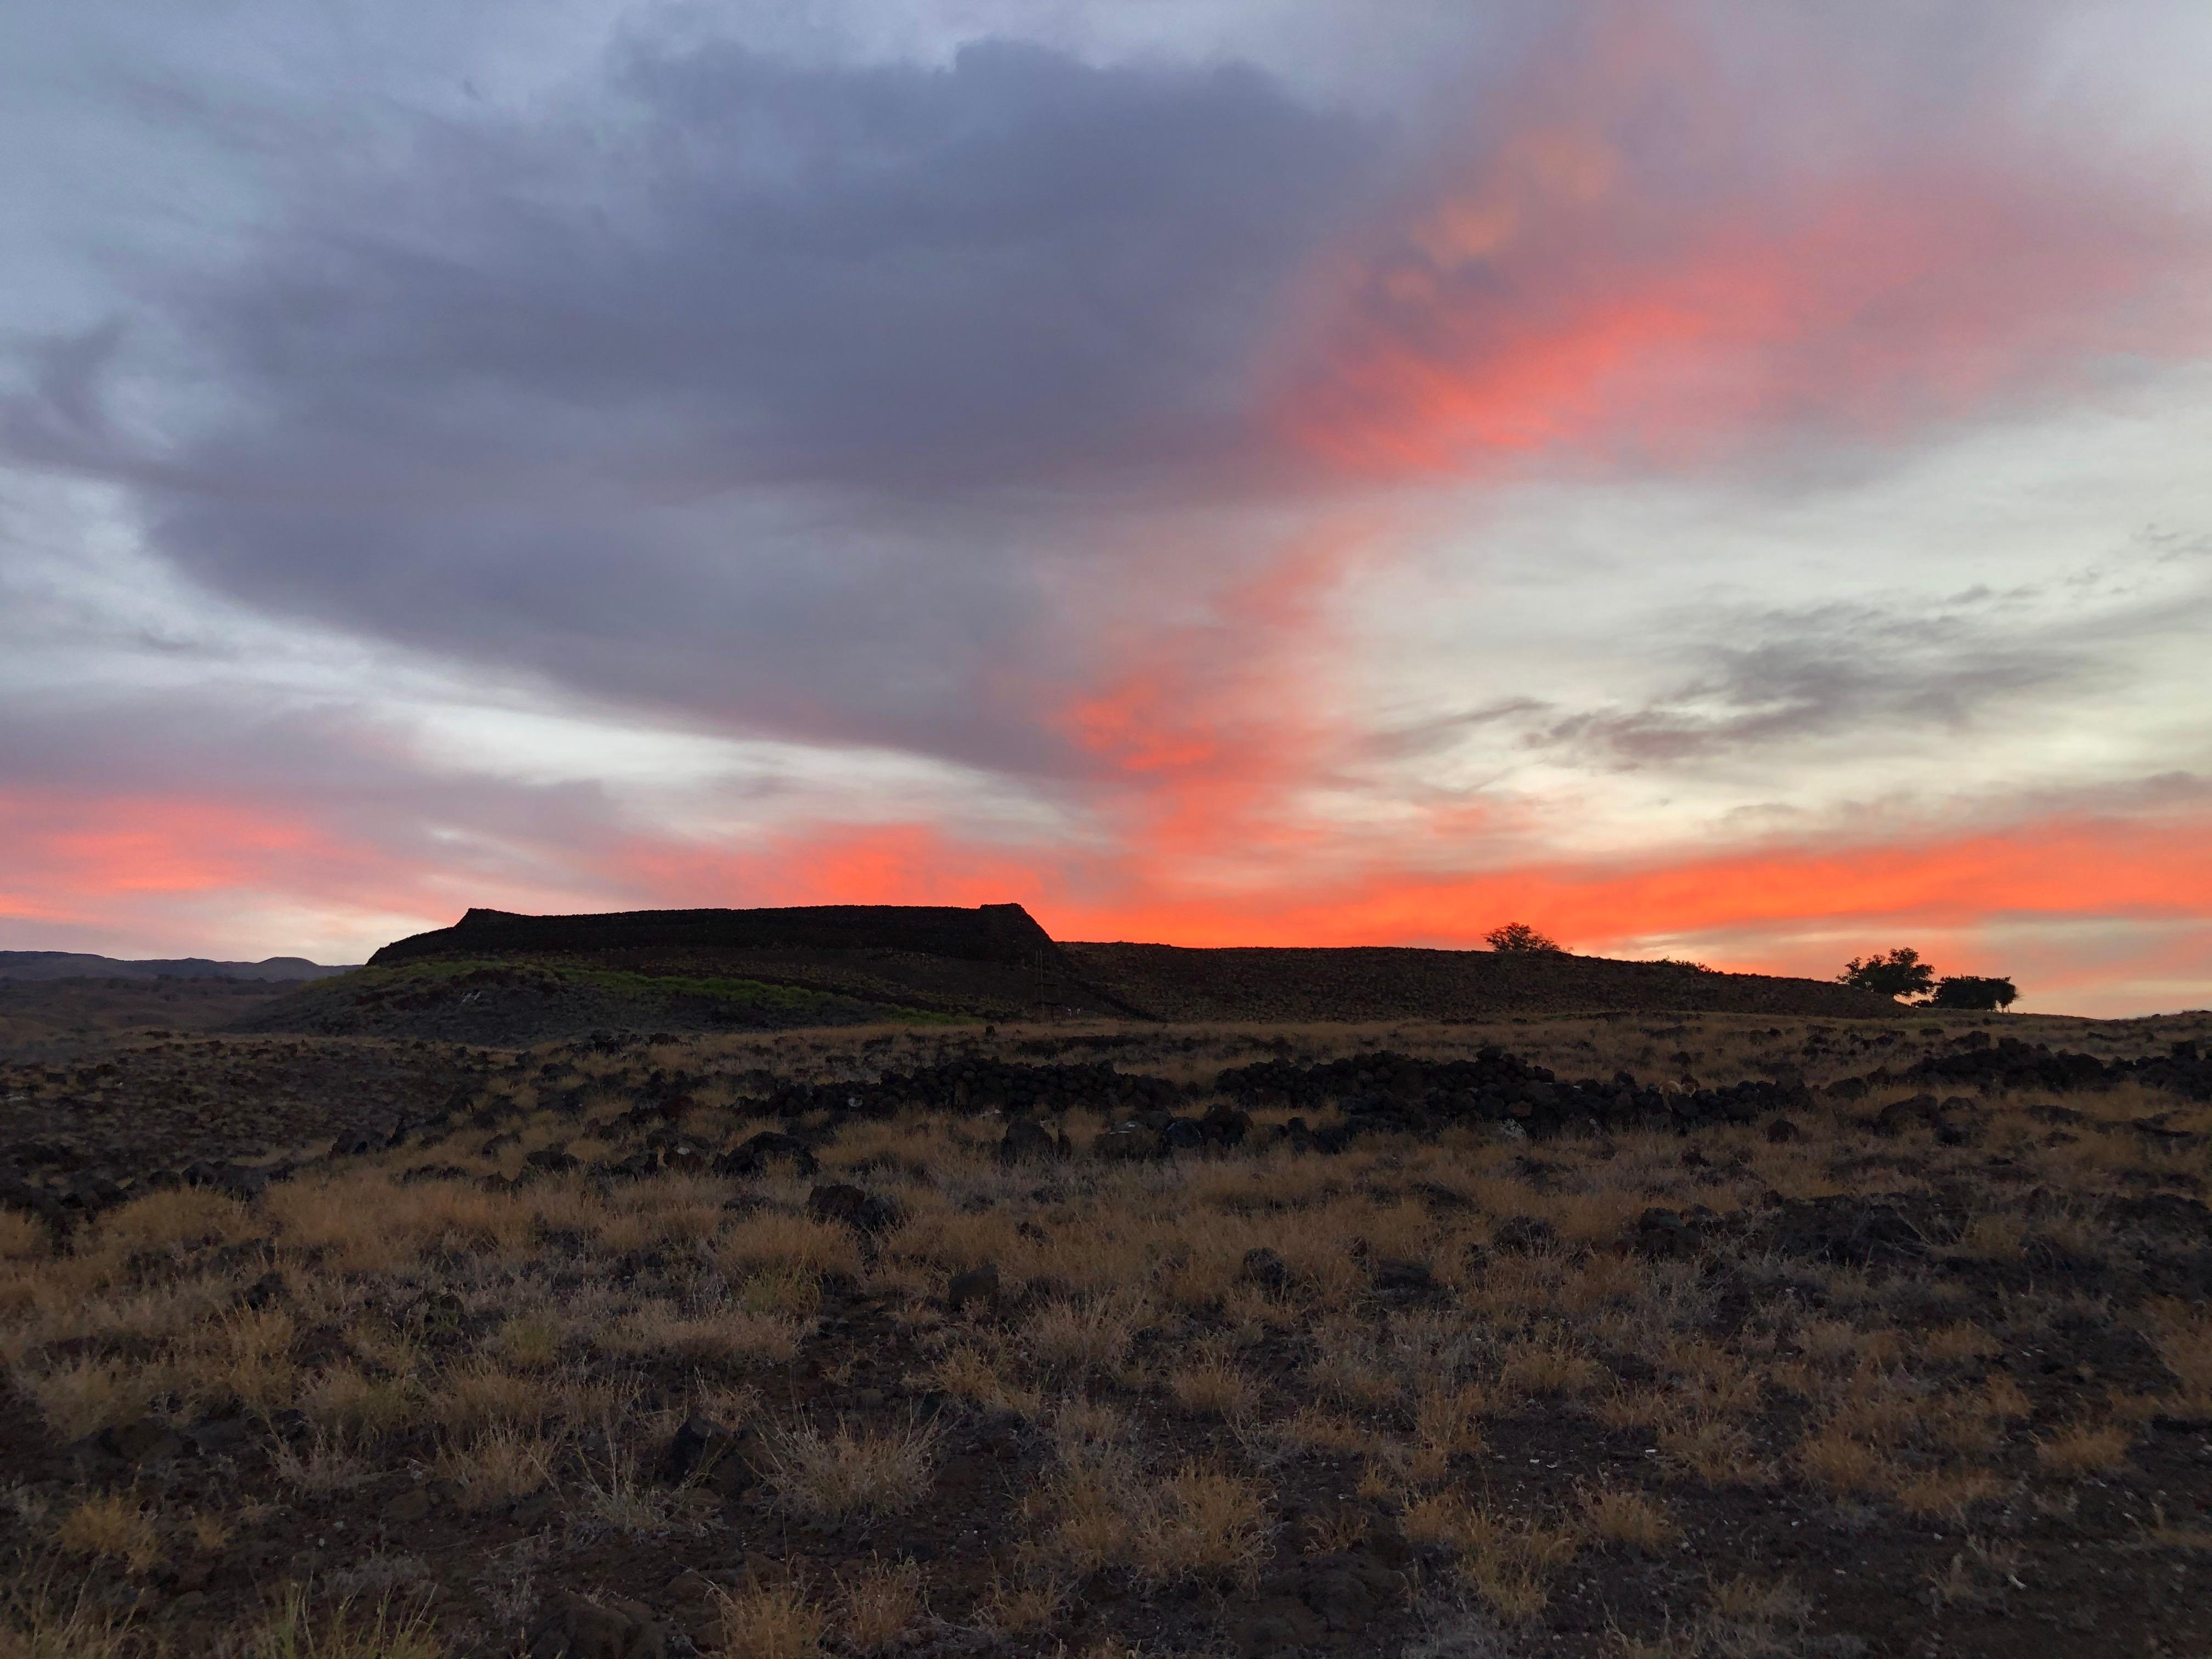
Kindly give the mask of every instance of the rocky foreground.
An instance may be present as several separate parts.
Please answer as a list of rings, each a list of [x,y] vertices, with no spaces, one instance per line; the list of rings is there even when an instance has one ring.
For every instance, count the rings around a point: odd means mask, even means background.
[[[1584,1022],[1507,1030],[835,1032],[744,1042],[606,1036],[524,1052],[143,1037],[94,1064],[0,1072],[18,1133],[0,1193],[0,1443],[14,1638],[76,1641],[52,1651],[571,1656],[1050,1653],[1814,1654],[2189,1651],[2212,1577],[2212,1081],[2192,1026],[2055,1027],[1903,1020],[1886,1028]]]

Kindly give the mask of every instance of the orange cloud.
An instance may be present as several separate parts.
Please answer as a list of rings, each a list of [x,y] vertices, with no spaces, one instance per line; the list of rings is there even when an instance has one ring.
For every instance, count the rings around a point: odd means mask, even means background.
[[[2081,156],[2031,143],[1997,166],[1962,135],[1929,132],[1911,154],[1869,142],[1872,161],[1759,162],[1772,143],[1704,40],[1660,7],[1613,6],[1496,104],[1466,146],[1468,156],[1334,253],[1302,311],[1277,417],[1295,447],[1352,476],[1385,478],[1455,471],[1500,455],[1563,447],[1675,462],[1706,460],[1767,435],[1810,428],[1881,439],[2042,389],[2119,351],[2170,360],[2205,349],[2204,234],[2116,179],[2092,177]]]
[[[245,913],[272,907],[290,915],[327,919],[323,936],[336,939],[386,927],[393,915],[440,915],[451,902],[438,892],[437,871],[317,822],[312,811],[191,796],[0,789],[0,843],[8,852],[0,872],[0,919],[121,939],[128,951],[202,954],[229,949],[255,926]],[[270,947],[297,951],[300,942],[275,941]]]

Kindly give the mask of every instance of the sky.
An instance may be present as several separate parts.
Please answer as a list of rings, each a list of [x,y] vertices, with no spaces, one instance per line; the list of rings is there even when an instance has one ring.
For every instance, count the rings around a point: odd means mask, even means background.
[[[347,961],[480,904],[531,912],[850,902],[1023,902],[1060,939],[1465,946],[1519,919],[1581,951],[1831,977],[1850,956],[1911,944],[1947,972],[2009,974],[2030,1010],[2121,1016],[2212,1006],[2212,12],[2196,0],[826,0],[77,3],[0,10],[0,948]]]

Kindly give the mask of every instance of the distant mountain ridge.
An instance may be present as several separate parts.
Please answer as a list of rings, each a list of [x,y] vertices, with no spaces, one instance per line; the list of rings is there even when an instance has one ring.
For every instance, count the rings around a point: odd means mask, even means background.
[[[270,957],[257,963],[227,962],[200,958],[129,960],[76,952],[0,951],[0,980],[46,981],[77,978],[150,980],[162,978],[305,981],[350,972],[352,966],[328,966],[295,957]]]

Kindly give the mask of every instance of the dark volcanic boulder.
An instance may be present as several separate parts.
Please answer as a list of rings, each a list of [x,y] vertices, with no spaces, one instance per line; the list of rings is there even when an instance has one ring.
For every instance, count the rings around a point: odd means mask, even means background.
[[[811,1147],[793,1135],[773,1131],[763,1131],[715,1159],[712,1167],[716,1175],[745,1177],[761,1174],[771,1161],[787,1161],[794,1165],[799,1174],[811,1176],[818,1171],[819,1163]]]
[[[901,1218],[897,1206],[890,1201],[845,1182],[814,1187],[806,1202],[809,1212],[819,1218],[847,1224],[865,1234],[876,1234],[896,1225]]]
[[[1920,1230],[1898,1205],[1882,1200],[1835,1195],[1805,1200],[1785,1200],[1771,1211],[1765,1224],[1775,1249],[1784,1255],[1815,1258],[1857,1266],[1923,1256],[1927,1248]]]

